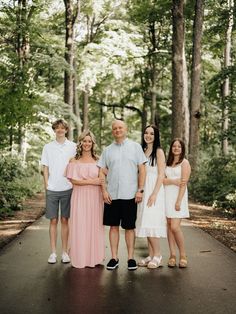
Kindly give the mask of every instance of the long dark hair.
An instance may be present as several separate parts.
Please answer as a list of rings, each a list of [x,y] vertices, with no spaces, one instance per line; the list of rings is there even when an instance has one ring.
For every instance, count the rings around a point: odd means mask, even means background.
[[[152,151],[150,156],[151,162],[151,166],[153,166],[155,165],[156,157],[156,152],[158,148],[161,148],[160,139],[159,129],[158,129],[156,125],[151,124],[151,125],[146,126],[143,133],[142,142],[142,147],[144,151],[147,149],[147,144],[144,139],[144,135],[147,128],[151,127],[154,131],[154,139]]]
[[[181,151],[182,149],[179,160],[176,164],[180,164],[183,160],[185,157],[185,145],[182,139],[178,138],[175,138],[171,143],[169,150],[168,158],[167,159],[167,166],[172,166],[173,164],[174,159],[174,155],[172,151],[172,148],[175,142],[177,141],[179,142],[181,146]]]

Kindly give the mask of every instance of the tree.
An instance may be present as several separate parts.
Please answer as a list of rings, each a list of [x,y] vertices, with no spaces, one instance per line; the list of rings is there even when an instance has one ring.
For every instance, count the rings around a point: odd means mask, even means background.
[[[172,52],[172,138],[177,137],[182,138],[184,134],[185,122],[183,102],[184,92],[184,71],[183,67],[184,63],[184,10],[184,0],[173,0],[173,8],[172,12],[173,22]]]
[[[227,76],[224,81],[223,85],[222,94],[223,109],[222,112],[222,129],[223,133],[222,148],[223,155],[228,155],[229,151],[228,138],[229,120],[228,113],[228,100],[230,93],[230,84],[229,77]],[[231,66],[231,55],[232,35],[232,31],[234,20],[234,0],[229,0],[227,1],[228,11],[228,19],[226,35],[225,41],[224,58],[224,67],[227,68]]]
[[[200,79],[201,69],[201,43],[203,26],[204,8],[204,0],[195,0],[195,14],[193,28],[193,41],[192,54],[191,77],[190,100],[190,135],[189,150],[190,154],[189,157],[193,174],[195,171],[198,157],[199,145],[199,138],[201,110],[201,83]]]
[[[170,30],[169,20],[170,18],[170,3],[163,1],[152,1],[146,0],[141,2],[137,0],[129,1],[129,13],[133,22],[139,26],[147,52],[145,56],[143,56],[144,60],[144,69],[140,71],[139,75],[141,81],[143,101],[143,116],[145,117],[143,120],[143,129],[146,125],[147,121],[159,125],[161,117],[161,109],[160,102],[161,88],[160,79],[169,62],[168,49],[170,45],[170,38],[169,34]]]
[[[66,28],[65,41],[65,59],[69,67],[64,71],[64,100],[66,104],[68,104],[71,113],[69,119],[69,132],[68,136],[71,141],[73,138],[73,125],[71,116],[74,112],[74,107],[77,108],[77,104],[73,106],[73,104],[77,98],[74,94],[76,91],[74,83],[75,75],[74,77],[75,71],[74,67],[75,65],[75,53],[74,49],[75,43],[75,26],[79,16],[80,8],[80,0],[75,1],[71,0],[64,0],[65,8],[65,24]]]

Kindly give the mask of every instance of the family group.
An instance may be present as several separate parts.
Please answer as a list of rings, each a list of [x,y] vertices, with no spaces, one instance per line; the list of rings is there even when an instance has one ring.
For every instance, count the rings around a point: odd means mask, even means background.
[[[119,265],[118,249],[120,236],[120,227],[125,230],[125,238],[127,249],[127,264],[128,270],[136,270],[139,266],[154,269],[162,265],[162,259],[159,239],[167,237],[170,251],[168,266],[186,268],[187,264],[183,233],[181,229],[181,219],[189,217],[187,186],[191,170],[189,163],[185,156],[185,146],[183,141],[177,138],[172,141],[167,159],[161,147],[159,131],[155,125],[149,125],[144,130],[142,146],[127,138],[127,125],[121,120],[114,120],[111,126],[114,142],[105,148],[100,157],[97,156],[95,138],[91,131],[84,131],[79,137],[77,145],[67,139],[68,125],[64,120],[60,119],[51,124],[55,134],[55,140],[44,146],[41,159],[46,195],[46,216],[50,221],[49,229],[51,253],[48,259],[48,263],[53,264],[57,262],[56,244],[57,240],[57,229],[59,217],[61,222],[62,255],[61,259],[62,263],[71,263],[75,268],[94,267],[103,263],[105,259],[105,241],[104,226],[109,226],[109,235],[111,258],[105,267],[109,270],[115,270]],[[147,237],[148,256],[136,262],[134,255],[135,237]],[[176,253],[177,248],[179,260],[177,264]]]

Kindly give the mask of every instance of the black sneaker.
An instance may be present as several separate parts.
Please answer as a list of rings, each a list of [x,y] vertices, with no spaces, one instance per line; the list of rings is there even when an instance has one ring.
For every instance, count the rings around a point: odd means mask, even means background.
[[[136,270],[138,267],[135,260],[133,259],[129,259],[128,262],[128,270]]]
[[[118,260],[112,259],[108,262],[108,263],[106,267],[108,270],[113,270],[117,268],[119,264],[119,258]]]

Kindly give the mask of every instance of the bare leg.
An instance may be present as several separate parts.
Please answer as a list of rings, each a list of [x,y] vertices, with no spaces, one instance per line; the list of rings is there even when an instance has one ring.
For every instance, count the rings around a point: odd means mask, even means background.
[[[61,217],[61,234],[62,246],[62,250],[63,252],[67,252],[68,250],[68,236],[69,232],[68,219],[64,217]]]
[[[167,234],[169,246],[170,252],[170,256],[176,256],[176,243],[174,235],[171,229],[172,221],[172,219],[171,218],[167,218]]]
[[[151,244],[149,240],[150,239],[148,236],[147,240],[148,244],[148,248],[149,256],[152,257],[154,256],[153,250]]]
[[[151,247],[151,251],[148,252],[153,254],[149,256],[152,256],[150,257],[157,256],[159,257],[160,255],[160,247],[159,238],[155,237],[148,237],[149,246]]]
[[[183,233],[180,227],[181,219],[175,218],[173,218],[171,222],[171,231],[174,236],[175,240],[179,250],[180,257],[184,257],[186,256],[184,244],[184,238]]]
[[[50,220],[49,233],[50,238],[50,242],[51,252],[54,252],[55,254],[56,250],[57,234],[57,229],[58,219],[56,218],[54,218]]]
[[[119,237],[119,226],[111,226],[110,228],[109,235],[110,245],[112,257],[113,258],[117,260],[118,258],[118,253]]]
[[[134,229],[129,229],[131,230],[125,230],[125,237],[126,243],[128,254],[128,259],[133,259],[134,257],[134,250],[135,238],[135,234]]]

